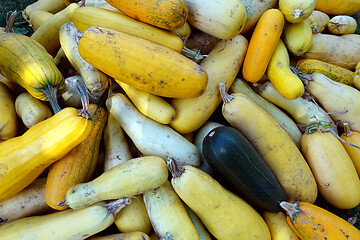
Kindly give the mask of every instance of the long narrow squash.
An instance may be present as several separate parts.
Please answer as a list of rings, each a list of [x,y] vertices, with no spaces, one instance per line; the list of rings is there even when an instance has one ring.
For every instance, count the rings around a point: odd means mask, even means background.
[[[287,221],[292,228],[301,240],[325,239],[348,240],[355,240],[360,239],[360,231],[355,227],[345,220],[334,214],[328,211],[323,208],[317,206],[306,202],[301,202],[293,203],[283,202],[280,204],[287,213]]]
[[[116,199],[120,197],[129,197],[140,194],[148,190],[156,188],[163,184],[168,179],[168,173],[164,159],[156,156],[145,156],[132,159],[120,164],[101,174],[101,175],[89,182],[78,184],[70,188],[67,193],[64,201],[58,204],[59,206],[66,205],[75,210],[83,208],[99,201],[105,200]]]
[[[34,31],[39,28],[41,24],[42,24],[50,17],[54,15],[54,14],[51,13],[46,11],[40,10],[34,10],[29,16],[29,21],[31,25],[34,30]]]
[[[246,18],[246,10],[244,6],[241,1],[235,0],[220,1],[216,0],[185,0],[189,10],[188,19],[189,24],[198,29],[202,31],[218,38],[228,40],[233,38],[237,36],[245,26]]]
[[[168,159],[168,167],[172,175],[171,184],[178,195],[194,212],[198,216],[205,226],[214,237],[219,240],[242,240],[240,239],[254,240],[258,239],[265,240],[270,240],[271,238],[269,230],[265,222],[258,212],[245,201],[233,193],[226,189],[210,176],[196,167],[190,166],[178,166],[173,159]]]
[[[310,169],[300,151],[285,131],[281,127],[276,120],[244,94],[236,93],[230,95],[226,93],[225,86],[220,86],[223,99],[222,113],[225,118],[234,128],[238,130],[244,135],[257,151],[275,175],[286,194],[288,201],[295,201],[299,200],[311,202],[315,202],[317,195],[317,186],[313,175]]]
[[[166,180],[166,182],[157,188],[144,192],[143,196],[146,208],[150,218],[153,228],[157,235],[161,239],[166,239],[167,236],[171,236],[173,239],[186,240],[191,239],[195,240],[199,240],[197,232],[185,208],[183,203],[173,188],[170,182]]]
[[[202,126],[210,117],[221,102],[221,97],[218,90],[218,85],[221,80],[226,83],[228,87],[232,84],[240,68],[245,55],[248,44],[246,38],[239,34],[238,36],[230,40],[222,40],[216,45],[208,55],[208,57],[201,62],[200,65],[207,73],[209,78],[206,90],[202,95],[196,98],[192,98],[172,99],[170,103],[174,108],[176,113],[174,119],[170,124],[171,127],[183,134],[193,132]]]
[[[0,82],[0,137],[0,142],[6,140],[10,139],[18,135],[18,117],[16,111],[15,103],[15,99],[10,89],[2,82]]]
[[[357,89],[348,85],[333,81],[324,75],[320,73],[312,73],[307,85],[307,91],[317,99],[321,105],[327,112],[331,113],[331,118],[338,123],[342,123],[346,122],[350,124],[353,130],[360,131],[360,91]]]
[[[354,164],[339,140],[331,133],[324,130],[315,123],[308,126],[307,130],[303,136],[301,142],[301,146],[302,152],[312,171],[318,185],[319,192],[326,201],[333,206],[340,209],[348,209],[356,207],[360,202],[360,180],[355,168]]]
[[[268,65],[266,72],[266,74],[270,81],[274,86],[279,93],[284,97],[291,100],[296,99],[302,96],[305,90],[304,85],[300,79],[290,68],[290,59],[289,54],[285,45],[281,39],[280,39]]]
[[[297,235],[293,229],[291,228],[287,222],[287,218],[283,212],[274,213],[263,211],[262,216],[267,224],[269,228],[271,235],[271,239],[274,240],[299,240],[298,236]]]
[[[360,1],[358,0],[317,0],[316,3],[315,9],[316,9],[330,15],[340,15],[338,14],[352,15],[360,11]]]
[[[118,93],[109,97],[106,102],[107,107],[110,112],[116,119],[140,152],[145,155],[153,155],[161,157],[165,159],[169,157],[173,157],[182,165],[188,165],[199,166],[201,162],[201,158],[200,153],[197,147],[179,133],[170,127],[170,126],[159,123],[141,114],[125,95]]]
[[[59,34],[60,45],[72,67],[81,75],[84,82],[87,88],[92,92],[102,92],[107,88],[109,80],[110,80],[108,76],[91,65],[85,61],[80,55],[78,49],[78,42],[80,34],[78,30],[72,22],[67,22],[60,27]]]
[[[123,233],[128,233],[138,231],[148,234],[151,231],[152,227],[148,213],[143,199],[143,195],[140,194],[133,197],[132,203],[115,216],[114,222],[119,231]]]
[[[100,27],[91,27],[84,32],[80,39],[78,47],[81,56],[92,65],[115,79],[126,83],[134,87],[141,89],[146,92],[165,97],[179,98],[196,97],[202,95],[206,88],[208,77],[207,73],[197,64],[179,53],[168,48],[143,39],[109,29]]]
[[[261,16],[255,28],[250,40],[249,45],[244,61],[242,72],[244,79],[250,82],[255,82],[259,81],[264,74],[275,49],[277,45],[283,30],[285,20],[283,15],[281,11],[277,9],[269,9]]]
[[[60,207],[56,204],[64,199],[67,192],[71,187],[79,183],[86,182],[90,180],[95,169],[99,154],[100,143],[102,135],[107,119],[107,114],[106,109],[95,104],[89,104],[89,112],[92,117],[93,125],[92,131],[85,139],[62,158],[50,166],[47,178],[45,193],[46,202],[52,209],[62,210],[67,207]]]
[[[7,33],[5,34],[0,34],[0,73],[7,78],[10,79],[23,87],[34,97],[44,101],[48,100],[52,106],[54,111],[57,112],[61,110],[57,103],[56,96],[57,90],[62,90],[64,86],[64,79],[61,73],[56,66],[53,59],[43,47],[39,43],[24,35],[12,33]]]
[[[9,222],[26,217],[39,215],[44,214],[50,211],[51,209],[47,204],[45,200],[45,191],[46,177],[42,177],[34,180],[30,185],[14,196],[0,202],[0,225]]]
[[[135,232],[123,233],[119,233],[108,235],[103,236],[101,235],[97,236],[93,236],[87,239],[90,240],[150,240],[150,237],[146,234],[142,232],[137,231]],[[130,204],[129,206],[131,206]]]
[[[17,96],[17,97],[15,101],[15,107],[17,115],[20,117],[24,125],[28,128],[29,128],[42,121],[52,116],[52,114],[50,108],[42,101],[32,96],[28,92],[24,92]]]
[[[114,12],[109,10],[103,9],[96,7],[82,7],[75,10],[71,18],[71,20],[79,31],[84,31],[88,28],[92,26],[97,26],[109,28],[114,30],[138,37],[154,42],[172,49],[180,53],[183,48],[183,43],[182,39],[177,36],[166,31],[136,20],[124,14]]]
[[[155,121],[164,124],[168,124],[172,122],[174,118],[175,114],[175,110],[166,100],[161,97],[148,93],[134,87],[123,82],[118,81],[119,84],[129,98],[141,113]]]
[[[360,146],[360,132],[356,131],[351,131],[351,127],[348,123],[344,123],[344,131],[341,135],[340,137],[346,142],[357,146]],[[343,142],[341,142],[343,146],[353,162],[354,165],[357,171],[359,178],[360,176],[360,149],[357,148],[353,146],[351,146]]]
[[[297,122],[297,124],[305,130],[306,126],[311,123],[315,123],[319,121],[323,121],[331,123],[335,126],[335,123],[329,115],[325,111],[322,107],[317,104],[310,98],[306,98],[302,97],[292,100],[284,98],[275,88],[271,82],[265,82],[259,90],[259,94],[263,97],[277,106],[281,108],[291,115],[293,119]]]
[[[125,14],[133,18],[157,27],[162,28],[167,30],[171,30],[180,27],[184,24],[187,19],[188,13],[188,8],[185,0],[164,0],[160,3],[156,0],[129,0],[125,1],[121,0],[106,0],[110,5],[118,9]]]
[[[66,7],[64,0],[39,0],[27,6],[26,7],[22,13],[24,19],[27,19],[27,15],[28,16],[33,12],[37,10],[40,10],[49,12],[54,14],[62,10]]]
[[[53,116],[37,124],[28,130],[21,136],[10,139],[4,142],[0,143],[0,200],[6,199],[14,195],[19,192],[34,181],[49,165],[65,156],[69,151],[85,139],[90,133],[92,129],[92,124],[91,120],[87,119],[80,115],[76,109],[68,107],[62,110]]]
[[[40,43],[48,52],[48,53],[54,57],[60,48],[59,31],[62,25],[67,22],[71,21],[71,16],[76,9],[79,8],[79,5],[75,3],[72,3],[64,9],[50,17],[43,23],[41,25],[30,37]]]
[[[286,113],[281,110],[273,103],[254,91],[243,79],[237,78],[233,83],[229,89],[229,94],[236,93],[242,93],[246,95],[275,119],[289,135],[297,146],[300,147],[300,142],[302,134],[298,127],[292,118],[289,117]]]
[[[123,198],[109,203],[101,202],[80,210],[76,210],[70,209],[45,215],[24,218],[11,222],[0,227],[0,238],[3,240],[26,239],[49,240],[57,240],[61,239],[76,240],[81,240],[100,232],[110,226],[114,220],[114,216],[131,202],[129,198]]]
[[[354,86],[353,80],[355,75],[354,72],[348,69],[329,63],[325,61],[314,59],[300,59],[296,64],[296,68],[303,74],[311,74],[315,72],[321,73],[323,74],[332,80],[336,82],[338,82],[349,85],[350,86]]]
[[[286,199],[285,193],[278,181],[270,169],[251,144],[241,133],[234,128],[222,126],[211,130],[203,140],[203,153],[204,157],[211,167],[222,176],[231,187],[233,191],[253,206],[271,212],[278,212],[282,210],[278,204]]]

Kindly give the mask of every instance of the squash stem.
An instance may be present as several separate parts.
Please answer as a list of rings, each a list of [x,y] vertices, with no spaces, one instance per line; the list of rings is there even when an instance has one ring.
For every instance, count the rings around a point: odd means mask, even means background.
[[[208,56],[209,55],[203,55],[198,52],[196,52],[184,46],[182,50],[182,54],[187,57],[195,61],[195,62],[199,62],[204,59],[204,58]]]
[[[351,131],[348,123],[343,123],[344,131],[344,135],[347,137],[351,136],[352,134],[353,136],[353,132]]]
[[[283,201],[279,203],[280,207],[284,209],[289,217],[293,221],[294,218],[296,214],[302,213],[302,211],[298,208],[299,204],[297,203],[289,203],[285,201]]]
[[[169,170],[174,178],[180,177],[185,170],[184,167],[180,166],[173,157],[169,157],[167,160],[167,165]]]
[[[4,30],[7,33],[12,32],[13,27],[14,25],[15,19],[17,15],[19,12],[18,13],[15,9],[15,11],[9,11],[7,14],[6,26]],[[9,17],[7,16],[10,15]]]
[[[113,214],[114,217],[121,209],[122,209],[131,203],[131,199],[128,197],[124,198],[121,198],[119,199],[103,205],[101,205],[107,209],[107,214]]]
[[[55,114],[60,111],[61,111],[61,108],[58,103],[57,98],[57,93],[58,85],[54,86],[47,84],[45,87],[37,89],[44,93],[48,99],[53,111]]]
[[[234,97],[234,96],[231,95],[227,93],[226,86],[226,84],[220,82],[219,85],[219,89],[222,100],[223,100],[223,104],[226,104],[232,101]]]

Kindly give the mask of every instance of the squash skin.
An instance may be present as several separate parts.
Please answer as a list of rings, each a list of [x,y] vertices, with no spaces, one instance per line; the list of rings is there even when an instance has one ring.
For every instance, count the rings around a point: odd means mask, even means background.
[[[85,139],[90,133],[92,129],[92,124],[91,120],[83,118],[75,108],[68,107],[51,117],[37,124],[28,130],[21,136],[10,139],[0,144],[0,200],[6,199],[18,193],[32,182],[52,163],[58,160],[64,156],[73,148]]]
[[[304,85],[300,79],[296,74],[291,71],[290,66],[290,58],[286,47],[282,40],[280,39],[276,48],[272,56],[267,69],[266,74],[271,82],[279,93],[284,97],[291,100],[296,99],[302,96],[305,90]]]
[[[345,142],[356,145],[356,146],[360,146],[360,132],[356,131],[351,131],[351,127],[346,123],[345,125],[344,123],[344,131],[340,136]],[[343,142],[341,142],[343,146],[353,162],[353,163],[360,178],[360,149],[350,146]]]
[[[300,200],[310,202],[315,202],[317,195],[317,187],[315,179],[309,167],[300,151],[285,131],[281,127],[277,121],[273,118],[264,110],[244,94],[238,93],[228,95],[230,102],[224,102],[222,109],[223,116],[231,125],[242,133],[250,142],[273,172],[286,194],[287,199],[292,202]]]
[[[299,0],[279,0],[279,8],[283,13],[286,20],[291,23],[298,23],[302,22],[310,16],[315,7],[316,1],[317,0],[309,0],[305,1]]]
[[[332,15],[338,15],[343,14],[348,15],[352,15],[360,11],[360,1],[358,0],[317,0],[316,3],[315,9],[319,10],[327,14]]]
[[[282,210],[278,204],[286,199],[285,193],[274,175],[266,164],[247,139],[238,131],[233,127],[218,127],[210,131],[204,139],[202,148],[204,157],[211,167],[223,177],[233,189],[233,191],[249,203],[254,206],[270,212],[278,212]]]
[[[91,27],[84,32],[79,42],[79,54],[90,64],[112,77],[117,81],[121,81],[155,95],[166,97],[178,98],[197,97],[203,94],[206,88],[208,80],[208,75],[199,65],[177,52],[165,47],[143,39],[109,29],[100,27]]]
[[[114,199],[121,197],[138,195],[150,189],[154,189],[164,183],[168,177],[168,173],[165,162],[162,158],[155,156],[146,156],[142,157],[134,158],[115,166],[89,182],[77,184],[69,189],[66,195],[65,201],[58,206],[65,204],[69,207],[76,210],[86,207],[99,201]]]
[[[274,240],[299,240],[298,236],[297,235],[294,230],[290,227],[287,221],[286,215],[282,212],[274,213],[264,211],[263,213],[262,211],[262,216],[267,224],[271,233],[271,239]]]
[[[305,133],[302,138],[301,143],[302,152],[312,171],[317,182],[319,191],[323,198],[330,204],[340,209],[348,209],[356,207],[360,202],[360,181],[355,168],[351,159],[339,140],[329,132],[324,132],[316,131],[312,133]]]
[[[170,126],[180,133],[183,134],[190,133],[201,127],[211,116],[221,102],[221,97],[218,90],[218,85],[220,81],[226,83],[228,87],[232,84],[240,68],[245,55],[248,44],[246,38],[241,35],[239,35],[230,40],[222,40],[215,46],[204,60],[199,65],[208,73],[208,81],[206,89],[201,96],[194,98],[171,99],[170,104],[175,108],[175,115],[174,119],[170,124]]]
[[[249,42],[249,45],[244,60],[242,72],[244,79],[250,82],[258,82],[265,73],[266,69],[275,50],[282,33],[285,21],[284,17],[281,11],[277,9],[269,9],[261,16],[256,26]]]
[[[79,183],[86,182],[90,180],[95,169],[98,158],[101,138],[103,130],[105,126],[108,117],[106,109],[95,104],[89,104],[89,112],[92,117],[93,127],[91,132],[85,139],[62,158],[51,165],[48,172],[45,193],[45,198],[48,205],[52,208],[58,210],[63,210],[67,208],[66,206],[60,207],[56,204],[64,199],[67,192],[71,187]]]
[[[200,219],[208,230],[216,239],[223,240],[233,239],[234,240],[246,239],[253,240],[258,239],[267,240],[271,239],[269,230],[265,222],[257,211],[241,198],[226,189],[210,176],[198,168],[189,165],[183,166],[181,171],[170,170],[173,175],[171,182],[174,189],[178,195],[193,211]]]
[[[154,42],[172,49],[178,52],[181,52],[183,48],[183,43],[182,39],[177,36],[166,31],[136,20],[129,17],[123,14],[114,12],[104,9],[100,9],[97,7],[82,7],[75,10],[71,18],[71,20],[79,31],[84,31],[88,28],[92,26],[97,26],[109,28],[117,31],[132,35]]]
[[[300,59],[296,64],[296,68],[303,74],[311,74],[315,72],[318,72],[323,74],[332,80],[336,82],[338,82],[349,85],[350,86],[354,86],[353,80],[355,76],[354,72],[348,69],[329,63],[325,61],[314,59]]]
[[[39,43],[24,35],[12,33],[8,33],[4,34],[0,34],[0,52],[1,56],[0,61],[0,73],[5,77],[14,81],[25,89],[33,96],[43,101],[48,101],[50,97],[50,102],[56,102],[56,97],[52,91],[61,91],[64,87],[64,79],[61,73],[56,66],[52,57]],[[48,95],[43,92],[50,92]]]
[[[114,7],[118,9],[125,14],[133,18],[157,27],[162,28],[167,30],[171,30],[180,27],[184,24],[187,19],[188,13],[188,8],[185,0],[167,0],[159,2],[155,0],[129,0],[125,1],[121,0],[106,0],[107,3]]]
[[[287,212],[287,221],[292,228],[301,240],[325,239],[348,240],[353,240],[360,239],[360,231],[348,222],[334,214],[322,208],[310,203],[304,202],[299,202],[292,204],[286,202],[281,204]]]
[[[16,136],[18,132],[18,119],[16,111],[14,95],[13,97],[11,90],[2,82],[0,82],[0,113],[1,111],[0,118],[0,142],[10,139]]]

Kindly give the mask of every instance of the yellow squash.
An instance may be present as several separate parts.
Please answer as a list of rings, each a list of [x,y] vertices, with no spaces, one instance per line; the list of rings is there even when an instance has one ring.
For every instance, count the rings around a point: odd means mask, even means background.
[[[90,64],[112,77],[117,81],[121,81],[147,92],[160,96],[177,98],[196,97],[202,95],[206,88],[208,76],[204,69],[194,62],[177,52],[168,48],[143,39],[109,29],[100,27],[89,27],[80,38],[78,47],[81,56]]]
[[[176,161],[170,158],[168,161],[168,167],[172,175],[171,183],[175,191],[178,195],[194,212],[198,216],[205,226],[214,237],[219,240],[240,240],[244,239],[251,240],[271,240],[270,232],[264,220],[256,210],[241,198],[226,189],[209,175],[196,167],[190,166],[180,166],[176,164]]]
[[[262,216],[267,224],[271,233],[271,239],[274,240],[299,240],[298,236],[297,235],[287,222],[286,216],[285,216],[283,212],[271,213],[273,212],[264,212],[263,211]]]
[[[316,128],[317,124],[316,123],[308,126],[307,130],[303,136],[301,142],[301,149],[313,173],[318,185],[319,192],[326,201],[337,208],[344,209],[348,209],[356,207],[360,202],[360,180],[353,163],[350,157],[341,143],[331,132],[321,131],[322,127]]]
[[[249,42],[241,35],[239,35],[231,40],[223,40],[216,45],[208,55],[199,65],[208,73],[209,78],[206,90],[200,97],[192,98],[172,99],[170,103],[174,108],[176,113],[174,119],[170,124],[171,127],[183,134],[193,132],[202,126],[210,117],[221,102],[221,97],[218,89],[218,85],[220,81],[226,82],[228,87],[231,85],[240,69]]]
[[[285,202],[281,202],[280,205],[287,213],[287,221],[291,227],[295,232],[301,240],[327,239],[346,240],[355,240],[360,239],[360,231],[355,227],[345,220],[334,214],[322,208],[312,204],[304,202],[291,203]]]
[[[354,165],[357,171],[359,178],[360,176],[360,149],[356,147],[350,145],[346,143],[348,143],[352,144],[356,146],[360,146],[360,132],[356,131],[351,131],[351,127],[348,123],[344,123],[344,132],[343,132],[340,137],[346,142],[341,142],[343,146],[347,152],[353,162]]]
[[[291,71],[290,66],[290,60],[288,52],[286,47],[282,40],[280,39],[276,48],[272,56],[266,71],[266,74],[271,82],[279,93],[284,97],[291,100],[296,99],[302,96],[305,90],[303,83],[297,75]]]
[[[279,8],[283,13],[286,20],[291,23],[298,23],[302,22],[310,16],[315,7],[316,1],[317,0],[309,0],[305,1],[301,0],[279,0]]]
[[[92,129],[92,121],[81,116],[75,108],[68,107],[62,110],[53,116],[37,124],[28,130],[21,136],[10,139],[4,142],[0,143],[0,200],[6,199],[14,195],[19,192],[34,181],[49,165],[63,157],[73,148],[85,139],[90,133]]]
[[[23,87],[34,97],[44,101],[49,100],[54,112],[60,111],[60,108],[57,103],[56,96],[57,91],[63,89],[64,85],[64,79],[61,73],[55,64],[53,59],[41,45],[32,39],[24,35],[13,33],[8,33],[4,34],[0,34],[0,73],[5,77],[15,82]]]
[[[283,30],[283,35],[282,37],[284,42],[286,46],[289,51],[290,52],[296,56],[301,56],[301,55],[309,50],[311,46],[313,39],[313,35],[311,26],[309,21],[305,19],[305,21],[298,23],[286,23]]]
[[[360,1],[358,0],[317,0],[316,3],[315,9],[319,10],[327,14],[332,15],[340,15],[338,14],[352,15],[360,11]]]
[[[183,43],[182,39],[175,35],[167,31],[136,20],[124,14],[119,13],[108,10],[95,7],[82,7],[75,10],[71,18],[71,20],[79,31],[84,31],[88,28],[92,26],[97,26],[109,28],[114,30],[145,39],[154,42],[172,49],[180,53],[183,48]]]
[[[310,202],[315,202],[317,195],[317,186],[313,175],[302,154],[290,137],[275,119],[248,97],[244,94],[240,93],[227,94],[225,90],[225,86],[220,86],[223,100],[222,113],[225,118],[232,126],[243,134],[258,152],[274,174],[277,179],[284,190],[289,201],[295,201],[300,200]]]
[[[0,137],[0,142],[14,137],[17,135],[18,131],[18,119],[16,111],[15,103],[15,99],[10,89],[2,82],[0,82]]]

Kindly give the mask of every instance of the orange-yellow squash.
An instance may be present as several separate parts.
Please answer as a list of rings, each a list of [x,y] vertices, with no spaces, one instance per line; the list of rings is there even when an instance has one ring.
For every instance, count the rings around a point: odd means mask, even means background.
[[[177,52],[168,48],[143,39],[102,27],[89,27],[80,38],[78,46],[80,55],[89,63],[118,81],[124,82],[134,87],[159,96],[175,98],[197,97],[202,95],[206,88],[208,80],[208,76],[204,69],[196,63]]]

